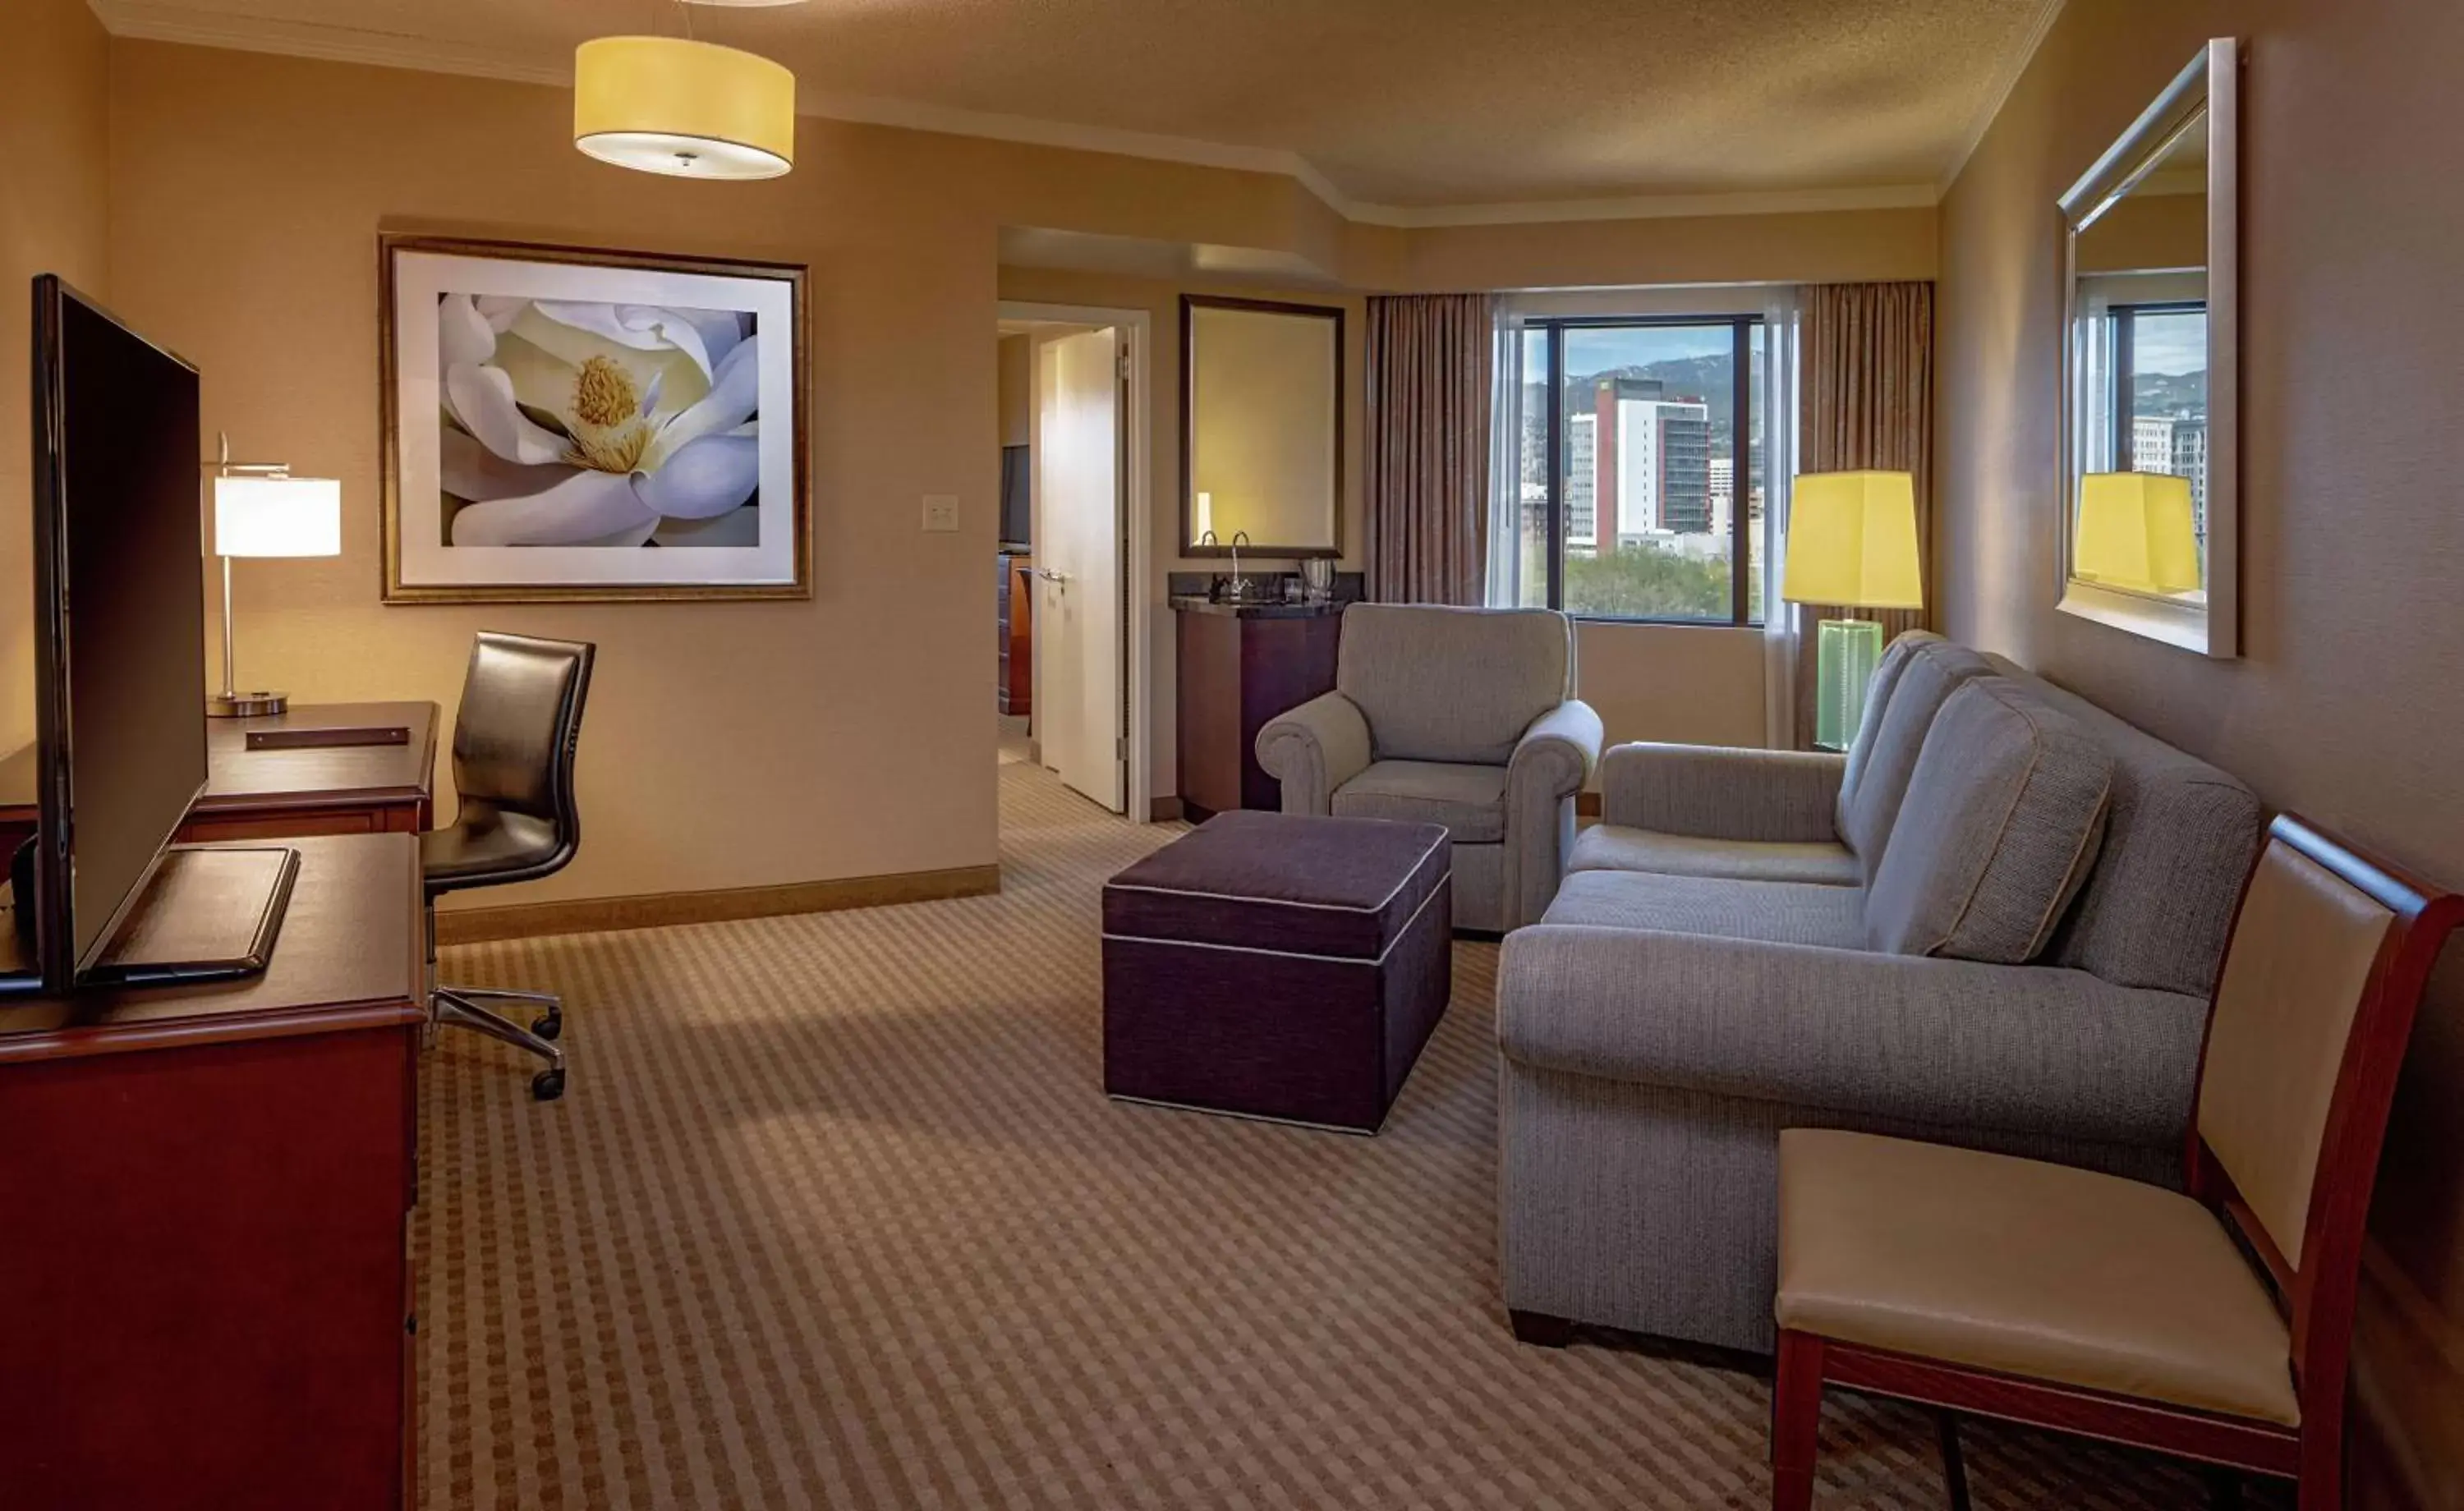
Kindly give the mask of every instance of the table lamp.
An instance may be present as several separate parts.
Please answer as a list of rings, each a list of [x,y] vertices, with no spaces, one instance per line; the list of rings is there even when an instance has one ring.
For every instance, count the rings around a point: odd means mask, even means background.
[[[207,713],[215,717],[244,717],[281,713],[288,706],[282,691],[237,690],[234,674],[231,573],[232,558],[332,557],[341,555],[341,486],[337,479],[292,476],[287,464],[239,464],[231,461],[228,435],[221,437],[213,487],[214,550],[222,559],[223,611],[223,678],[221,690],[207,697]]]
[[[2073,567],[2077,577],[2107,587],[2176,595],[2201,586],[2191,485],[2188,478],[2153,472],[2091,473],[2081,478]]]
[[[1912,475],[1904,471],[1861,471],[1801,474],[1793,483],[1784,573],[1784,597],[1791,602],[1896,609],[1924,607]],[[1816,746],[1844,751],[1861,722],[1868,685],[1883,647],[1882,626],[1871,621],[1825,618],[1818,624]]]

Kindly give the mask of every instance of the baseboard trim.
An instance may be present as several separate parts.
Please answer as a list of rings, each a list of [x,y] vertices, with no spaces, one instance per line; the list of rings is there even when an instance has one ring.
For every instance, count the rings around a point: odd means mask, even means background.
[[[1186,817],[1182,799],[1177,796],[1164,796],[1151,798],[1149,822],[1165,822],[1181,821]]]
[[[617,931],[889,906],[989,894],[1001,889],[999,865],[981,865],[735,888],[657,893],[437,911],[438,944],[453,945],[560,934]]]

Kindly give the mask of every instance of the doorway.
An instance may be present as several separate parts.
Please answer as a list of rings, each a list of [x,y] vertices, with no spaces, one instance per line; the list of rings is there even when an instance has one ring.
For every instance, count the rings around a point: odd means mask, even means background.
[[[1003,482],[998,701],[1002,717],[1002,760],[1031,762],[1070,791],[1111,812],[1144,822],[1151,806],[1146,710],[1148,607],[1147,363],[1150,326],[1147,312],[1003,303],[999,321]]]

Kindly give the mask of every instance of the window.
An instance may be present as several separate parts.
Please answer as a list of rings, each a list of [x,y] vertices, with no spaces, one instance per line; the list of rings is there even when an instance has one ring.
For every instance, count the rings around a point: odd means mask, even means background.
[[[2166,473],[2189,480],[2194,528],[2204,561],[2207,537],[2208,427],[2207,410],[2208,320],[2205,303],[2194,299],[2109,305],[2105,332],[2111,376],[2106,401],[2104,450],[2111,471]]]
[[[1522,329],[1516,386],[1520,541],[1519,601],[1584,617],[1748,624],[1761,622],[1764,425],[1761,391],[1767,338],[1758,316],[1532,320]]]

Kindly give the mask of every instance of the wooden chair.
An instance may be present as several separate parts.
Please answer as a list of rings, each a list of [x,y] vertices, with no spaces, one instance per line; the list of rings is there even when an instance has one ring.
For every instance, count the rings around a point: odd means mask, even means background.
[[[2365,1217],[2396,1080],[2429,972],[2464,912],[2464,899],[2431,889],[2287,816],[2278,819],[2245,887],[2210,1018],[2186,1154],[2186,1194],[2071,1168],[1915,1142],[1814,1129],[1785,1131],[1781,1144],[1777,1374],[1772,1434],[1775,1511],[1804,1511],[1812,1502],[1820,1405],[1826,1385],[2147,1448],[2221,1467],[2295,1479],[2302,1511],[2340,1504],[2348,1353]]]

